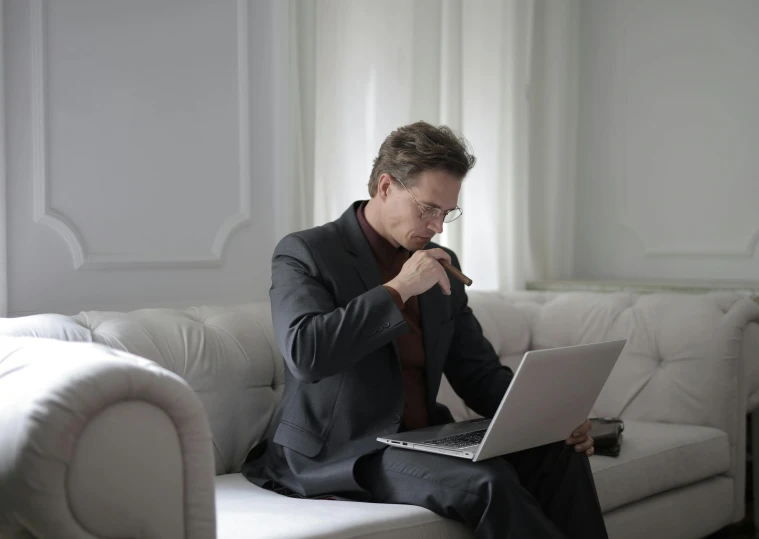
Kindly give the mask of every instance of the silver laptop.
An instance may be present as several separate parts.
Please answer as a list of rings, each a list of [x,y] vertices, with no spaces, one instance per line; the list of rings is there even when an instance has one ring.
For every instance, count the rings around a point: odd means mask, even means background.
[[[512,381],[493,419],[477,419],[400,433],[386,438],[380,436],[377,440],[395,447],[448,455],[478,461],[567,439],[573,431],[586,420],[605,383],[625,345],[626,340],[606,342],[526,352],[518,367]]]

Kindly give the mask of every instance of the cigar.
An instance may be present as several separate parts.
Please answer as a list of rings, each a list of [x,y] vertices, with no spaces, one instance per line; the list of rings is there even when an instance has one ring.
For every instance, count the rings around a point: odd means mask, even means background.
[[[444,268],[461,282],[467,286],[472,286],[472,280],[462,273],[462,272],[446,261],[442,259],[437,260]]]

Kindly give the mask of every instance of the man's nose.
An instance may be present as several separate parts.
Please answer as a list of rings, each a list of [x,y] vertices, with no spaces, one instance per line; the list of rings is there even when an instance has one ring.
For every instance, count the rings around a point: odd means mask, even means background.
[[[443,222],[444,216],[442,215],[438,217],[429,221],[429,228],[433,230],[434,232],[438,234],[442,233],[443,229]]]

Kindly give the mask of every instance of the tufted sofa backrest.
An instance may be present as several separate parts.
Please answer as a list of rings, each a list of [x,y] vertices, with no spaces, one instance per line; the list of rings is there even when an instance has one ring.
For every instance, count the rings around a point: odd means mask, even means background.
[[[97,311],[83,312],[73,317],[53,314],[38,315],[1,321],[0,335],[31,336],[71,341],[95,342],[147,358],[184,378],[202,402],[208,417],[213,434],[216,474],[237,472],[249,450],[262,439],[281,398],[284,387],[284,364],[274,338],[269,303],[262,302],[230,307],[201,307],[182,310],[160,309],[144,309],[126,313]]]
[[[504,363],[515,369],[525,351],[627,338],[627,343],[591,413],[598,416],[615,416],[630,419],[711,426],[724,430],[736,441],[739,421],[737,410],[745,409],[745,374],[740,358],[743,333],[749,323],[759,321],[759,305],[736,294],[719,293],[698,295],[681,294],[585,293],[520,292],[511,294],[470,293],[470,303],[488,338]],[[460,417],[471,417],[459,405],[457,410]]]
[[[739,360],[743,334],[747,323],[759,321],[759,305],[731,294],[689,295],[656,295],[572,293],[518,293],[506,295],[471,292],[470,304],[502,362],[515,368],[527,350],[625,338],[629,341],[592,411],[595,415],[712,426],[727,432],[734,447],[739,443],[739,413],[745,413],[744,373]],[[97,342],[147,358],[185,378],[205,407],[213,433],[217,475],[238,471],[249,450],[262,439],[282,396],[284,380],[284,364],[273,334],[268,301],[228,307],[201,307],[182,310],[146,309],[126,313],[93,311],[71,316],[48,314],[0,320],[0,336],[31,336],[72,341]],[[449,405],[457,420],[473,416],[444,381],[437,399]]]

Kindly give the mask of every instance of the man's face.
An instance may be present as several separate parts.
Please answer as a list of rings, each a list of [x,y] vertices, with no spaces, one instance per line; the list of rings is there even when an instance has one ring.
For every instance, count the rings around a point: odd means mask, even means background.
[[[435,234],[442,232],[445,212],[456,207],[461,186],[461,179],[439,170],[428,170],[421,173],[412,184],[405,182],[411,195],[400,182],[391,179],[387,192],[384,215],[384,227],[395,243],[411,251],[422,249],[429,242]],[[443,211],[437,218],[423,222],[420,217],[422,211],[416,201],[424,208],[439,208]]]

